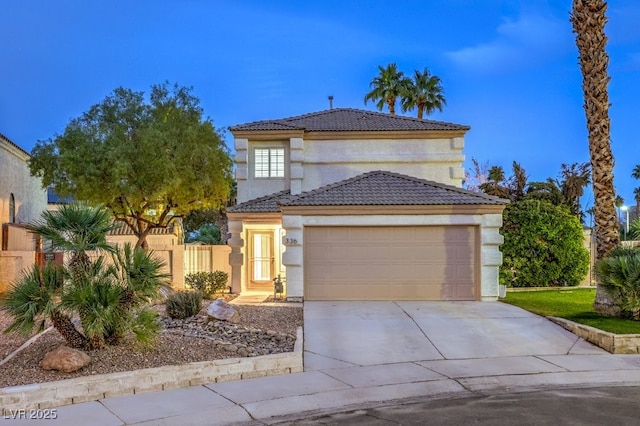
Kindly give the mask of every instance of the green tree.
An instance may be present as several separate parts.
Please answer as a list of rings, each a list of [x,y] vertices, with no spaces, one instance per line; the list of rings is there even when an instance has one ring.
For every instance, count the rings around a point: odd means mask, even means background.
[[[390,63],[386,67],[378,66],[379,71],[379,75],[373,78],[370,84],[372,90],[364,96],[365,105],[369,100],[377,101],[376,106],[381,112],[385,104],[387,105],[391,115],[395,115],[395,106],[397,98],[401,98],[405,94],[410,83],[409,79],[405,77],[403,72],[398,70],[396,63]]]
[[[494,166],[489,169],[487,181],[478,187],[487,194],[516,201],[523,197],[528,184],[528,177],[524,168],[518,163],[514,161],[512,164],[512,175],[507,179],[504,170],[501,166]]]
[[[510,204],[505,208],[501,232],[504,237],[504,244],[500,247],[503,254],[503,264],[500,270],[500,283],[517,287],[538,286],[576,286],[586,276],[589,266],[589,255],[583,244],[582,226],[579,219],[565,206],[556,206],[545,201],[532,199],[518,201]]]
[[[405,92],[401,98],[402,111],[405,112],[417,108],[417,118],[422,119],[424,114],[429,115],[433,113],[436,109],[442,111],[446,101],[440,78],[431,74],[426,67],[423,71],[415,70],[412,78],[406,84]]]
[[[583,214],[581,210],[580,199],[584,193],[584,189],[590,182],[591,171],[589,163],[574,163],[570,165],[562,164],[561,167],[560,180],[556,182],[563,196],[564,202],[569,208],[572,213],[583,220]]]
[[[570,18],[576,38],[580,67],[583,78],[582,86],[588,134],[594,197],[595,238],[596,244],[596,259],[602,259],[619,244],[619,226],[614,207],[615,189],[613,179],[613,170],[614,160],[611,147],[608,88],[610,78],[607,70],[609,57],[606,51],[607,37],[605,33],[607,3],[603,0],[573,0],[571,17]],[[598,283],[594,308],[602,314],[616,315],[621,311],[616,302],[602,286]]]
[[[54,185],[60,195],[104,205],[109,208],[115,219],[126,223],[138,238],[136,247],[148,248],[146,237],[155,228],[163,228],[192,210],[223,207],[229,198],[232,175],[232,161],[222,136],[209,119],[205,119],[198,99],[191,94],[192,89],[166,83],[152,86],[148,101],[142,92],[119,88],[79,117],[71,120],[62,134],[36,144],[29,163],[32,175],[41,177],[44,186]]]

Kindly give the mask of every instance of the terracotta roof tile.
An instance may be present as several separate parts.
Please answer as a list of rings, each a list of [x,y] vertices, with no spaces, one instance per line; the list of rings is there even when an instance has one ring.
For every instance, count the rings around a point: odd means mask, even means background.
[[[508,204],[507,200],[432,181],[422,179],[387,171],[373,171],[296,195],[291,195],[288,190],[244,202],[228,209],[231,213],[258,213],[281,212],[280,205],[285,206],[400,206],[416,205],[420,206],[433,205],[499,205]]]
[[[278,200],[284,200],[290,196],[290,190],[286,190],[258,198],[254,199],[238,204],[227,209],[228,212],[235,213],[262,213],[279,212],[281,211],[278,204]]]
[[[279,204],[286,206],[376,206],[387,205],[391,206],[410,205],[497,205],[505,204],[509,201],[495,197],[466,190],[456,187],[387,171],[373,171],[310,191],[279,200]]]
[[[356,109],[344,108],[337,108],[308,114],[275,120],[258,121],[229,127],[231,131],[254,131],[277,130],[298,130],[310,132],[337,131],[415,131],[436,130],[440,131],[453,130],[470,130],[469,126],[445,122],[407,117]]]
[[[119,221],[115,223],[116,227],[113,230],[109,231],[108,235],[134,235],[133,230],[124,222]],[[169,235],[174,234],[175,230],[175,226],[172,224],[168,226],[163,228],[155,228],[151,230],[150,235]]]

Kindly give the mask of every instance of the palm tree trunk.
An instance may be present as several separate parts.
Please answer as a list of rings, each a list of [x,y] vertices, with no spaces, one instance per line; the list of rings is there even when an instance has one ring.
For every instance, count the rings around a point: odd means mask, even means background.
[[[615,192],[613,181],[613,157],[610,144],[610,121],[608,112],[609,106],[607,85],[610,79],[607,70],[609,59],[606,49],[607,37],[604,30],[607,19],[605,15],[607,5],[604,0],[573,0],[571,19],[576,38],[583,80],[584,108],[586,114],[593,179],[596,246],[596,260],[603,259],[619,242],[618,225],[614,206]],[[620,310],[615,301],[598,283],[597,293],[594,308],[599,312],[611,315],[618,315]]]
[[[89,342],[87,338],[76,329],[70,317],[56,310],[50,317],[55,328],[65,340],[70,347],[78,349],[86,348]]]
[[[417,109],[417,118],[422,119],[423,119],[424,109],[424,104],[418,104]]]
[[[395,115],[395,103],[396,99],[394,98],[390,98],[386,100],[388,105],[390,115]]]

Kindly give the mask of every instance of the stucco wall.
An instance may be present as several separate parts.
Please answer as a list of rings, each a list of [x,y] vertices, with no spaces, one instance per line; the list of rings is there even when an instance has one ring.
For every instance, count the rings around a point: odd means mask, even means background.
[[[20,278],[22,272],[32,266],[35,262],[35,251],[0,251],[0,293],[6,292],[12,283]]]
[[[310,140],[304,142],[304,177],[302,181],[302,192],[375,170],[390,171],[460,187],[464,176],[462,165],[464,158],[462,152],[463,138],[426,140],[416,139],[360,140]]]
[[[42,187],[41,179],[31,177],[27,163],[29,155],[8,142],[0,135],[0,223],[9,223],[9,204],[10,194],[14,194],[15,204],[15,223],[28,223],[40,218],[41,213],[46,209],[47,203],[46,191]]]
[[[304,233],[304,226],[374,226],[433,225],[476,225],[480,227],[480,236],[481,240],[480,249],[480,298],[484,301],[493,301],[498,299],[498,268],[502,261],[502,255],[498,247],[503,241],[503,237],[499,233],[499,229],[502,223],[502,214],[486,214],[484,215],[399,215],[333,216],[312,216],[284,215],[282,220],[286,235],[282,238],[286,248],[282,258],[287,270],[287,298],[296,299],[303,298],[304,292],[304,261],[303,257]]]
[[[288,189],[294,194],[310,190],[364,173],[376,170],[390,171],[461,187],[464,175],[463,162],[464,137],[433,139],[382,139],[360,140],[304,140],[300,138],[278,141],[252,141],[240,138],[235,139],[236,157],[236,174],[239,203]],[[254,179],[252,175],[252,149],[256,147],[284,146],[287,150],[286,157],[286,179]]]

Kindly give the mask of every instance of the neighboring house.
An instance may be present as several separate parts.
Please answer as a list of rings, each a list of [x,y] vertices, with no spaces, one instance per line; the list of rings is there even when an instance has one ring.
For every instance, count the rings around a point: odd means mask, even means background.
[[[37,219],[46,208],[47,204],[46,192],[43,190],[40,178],[31,177],[28,165],[29,154],[5,136],[0,133],[0,223],[2,227],[2,233],[0,237],[0,292],[6,289],[11,282],[18,278],[21,271],[35,262],[36,239],[25,229],[25,224]]]
[[[354,109],[333,109],[295,117],[242,124],[229,128],[235,139],[238,205],[228,209],[231,254],[229,260],[232,270],[232,291],[273,290],[273,280],[279,275],[286,278],[286,295],[289,300],[494,300],[498,298],[498,269],[503,259],[498,246],[504,241],[499,232],[506,200],[462,189],[464,136],[470,127],[450,123],[416,119]]]
[[[46,208],[47,204],[46,192],[42,187],[41,178],[32,177],[28,165],[30,154],[0,133],[0,223],[18,223],[25,224],[37,219]]]

